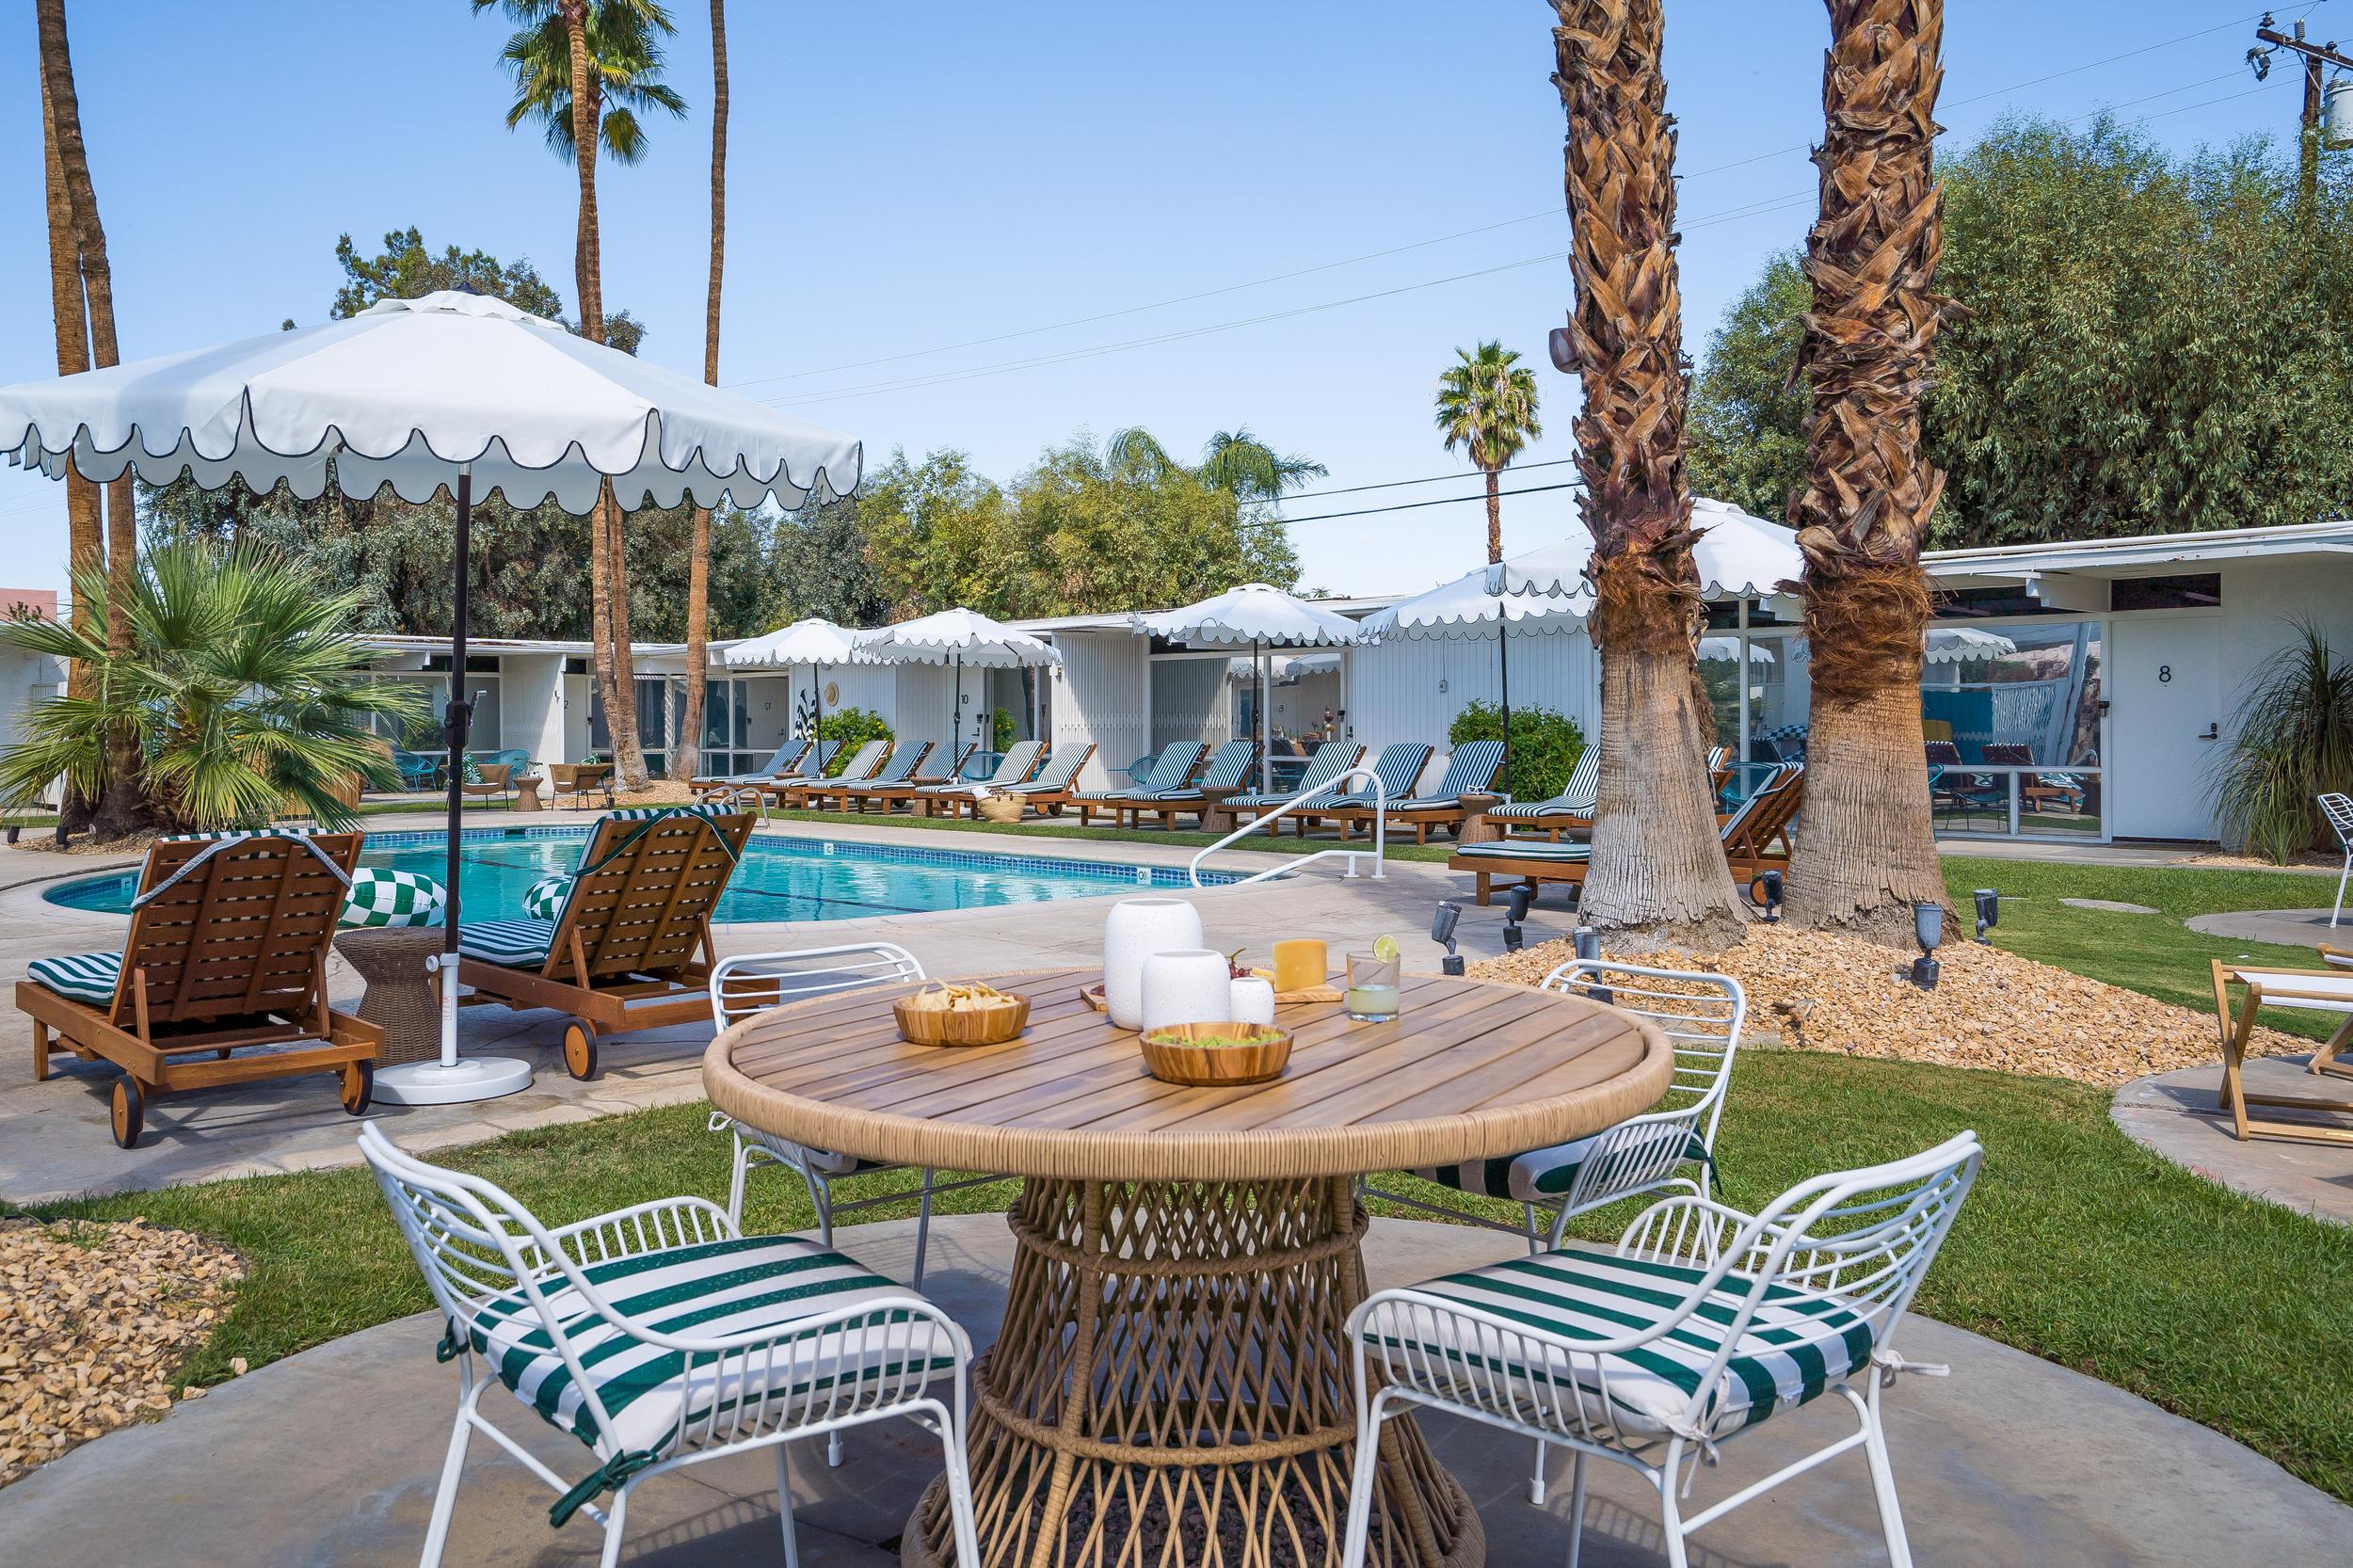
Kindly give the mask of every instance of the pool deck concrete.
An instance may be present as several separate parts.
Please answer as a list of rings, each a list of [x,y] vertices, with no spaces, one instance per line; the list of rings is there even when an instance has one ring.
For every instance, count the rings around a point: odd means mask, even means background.
[[[2353,1226],[2353,1145],[2264,1137],[2239,1142],[2217,1106],[2219,1064],[2181,1069],[2135,1080],[2118,1091],[2111,1104],[2111,1118],[2127,1136],[2198,1175],[2233,1190],[2327,1221]],[[2306,1070],[2309,1055],[2258,1059],[2244,1064],[2245,1080],[2249,1093],[2324,1100],[2353,1100],[2353,1085],[2341,1078],[2315,1076]],[[2346,1115],[2308,1113],[2294,1108],[2263,1107],[2260,1114],[2282,1122],[2309,1121],[2342,1128],[2353,1125]]]
[[[2331,926],[2332,909],[2326,907],[2253,911],[2235,911],[2190,917],[2185,922],[2188,928],[2199,933],[2311,949],[2323,942],[2353,951],[2353,910],[2347,910],[2341,923]],[[2315,968],[2322,963],[2316,954],[2310,961]]]
[[[49,1082],[30,1080],[28,1024],[13,1017],[0,1057],[0,1196],[20,1203],[254,1174],[353,1164],[353,1121],[341,1111],[326,1075],[164,1097],[150,1103],[145,1139],[134,1151],[117,1148],[106,1127],[113,1066],[55,1056]],[[700,1097],[700,1058],[712,1032],[707,1023],[644,1032],[606,1042],[599,1080],[575,1082],[560,1065],[560,1015],[482,1006],[460,1011],[461,1051],[524,1055],[538,1070],[529,1091],[477,1105],[376,1109],[373,1113],[403,1143],[421,1149],[478,1141],[500,1133]],[[1459,942],[1473,958],[1501,951],[1502,909],[1471,906],[1468,879],[1433,863],[1389,860],[1385,880],[1345,879],[1331,860],[1271,884],[1194,891],[1210,942],[1264,959],[1276,936],[1322,936],[1337,952],[1386,933],[1401,938],[1411,968],[1434,969],[1439,950],[1425,941],[1434,904],[1450,896],[1465,903]],[[987,974],[1096,959],[1109,897],[823,922],[719,925],[715,931],[723,955],[877,937],[906,945],[935,976]],[[120,947],[123,917],[68,909],[41,898],[42,885],[136,864],[139,857],[56,856],[19,851],[0,862],[0,982],[13,987],[34,957]],[[1184,868],[1195,851],[1189,847],[894,827],[879,817],[872,824],[771,823],[762,834]],[[586,824],[598,812],[553,812],[511,819],[504,812],[469,818],[469,826]],[[1565,934],[1575,918],[1555,900],[1526,923],[1531,942]],[[356,1004],[361,982],[338,957],[329,984],[340,1003]],[[1217,868],[1253,872],[1278,863],[1262,853],[1229,852]],[[438,817],[371,817],[374,831],[439,827]]]
[[[45,1568],[116,1568],[126,1562],[249,1568],[402,1568],[416,1561],[455,1404],[455,1375],[431,1353],[440,1327],[428,1313],[372,1328],[223,1384],[155,1421],[86,1445],[0,1492],[0,1539]],[[2112,1387],[1965,1332],[1914,1317],[1898,1341],[1912,1359],[1950,1364],[1950,1378],[1901,1377],[1885,1396],[1894,1462],[1913,1549],[1921,1564],[2063,1564],[2070,1568],[2304,1568],[2342,1561],[2353,1512],[2244,1448]],[[843,1466],[828,1470],[819,1444],[795,1447],[792,1470],[806,1568],[891,1568],[908,1509],[938,1467],[935,1440],[896,1423],[851,1432]],[[1690,1560],[1702,1568],[1880,1568],[1885,1561],[1863,1457],[1849,1452],[1697,1532]],[[627,1562],[683,1568],[780,1561],[771,1462],[756,1454],[655,1479],[632,1497]],[[1451,1417],[1423,1416],[1436,1454],[1469,1489],[1485,1527],[1490,1568],[1566,1561],[1568,1465],[1556,1459],[1545,1507],[1526,1501],[1529,1443]],[[456,1511],[448,1562],[559,1568],[595,1560],[601,1532],[584,1517],[556,1531],[546,1521],[552,1494],[487,1441],[476,1439]],[[1012,1242],[1000,1216],[969,1214],[939,1221],[932,1237],[931,1293],[986,1347],[1000,1316]],[[1513,1256],[1514,1239],[1465,1227],[1378,1219],[1367,1241],[1368,1279],[1376,1289]],[[1590,1568],[1648,1568],[1663,1560],[1656,1500],[1630,1471],[1595,1464],[1582,1561]],[[1850,1428],[1842,1404],[1824,1399],[1727,1447],[1721,1468],[1698,1473],[1693,1509]],[[568,1474],[583,1471],[583,1449],[494,1391],[482,1407],[510,1433]],[[911,1257],[911,1222],[847,1227],[844,1248],[901,1279]]]

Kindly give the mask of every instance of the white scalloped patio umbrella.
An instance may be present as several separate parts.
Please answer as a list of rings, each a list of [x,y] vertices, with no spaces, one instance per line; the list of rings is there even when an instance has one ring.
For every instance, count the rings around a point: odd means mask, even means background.
[[[721,656],[729,668],[763,669],[789,668],[805,664],[811,665],[816,721],[812,741],[821,742],[824,700],[822,674],[824,667],[850,663],[860,633],[821,617],[806,617],[784,627],[728,647]]]
[[[574,515],[591,511],[607,478],[622,506],[755,504],[771,496],[787,507],[856,489],[863,458],[858,441],[592,342],[491,297],[447,291],[378,303],[353,318],[0,390],[0,451],[56,478],[72,470],[102,484],[128,471],[157,486],[188,474],[208,490],[237,483],[263,493],[283,481],[298,498],[317,497],[332,476],[346,496],[365,500],[386,485],[412,504],[451,487],[456,505],[449,774],[447,903],[441,1050],[439,1061],[393,1067],[376,1076],[376,1094],[395,1103],[444,1103],[492,1097],[528,1086],[530,1066],[519,1059],[456,1057],[461,760],[471,716],[464,696],[470,521],[474,494],[498,491],[516,507],[552,502]]]
[[[1497,640],[1501,718],[1504,737],[1503,761],[1498,775],[1508,779],[1511,707],[1509,692],[1508,628],[1528,621],[1561,617],[1581,619],[1582,605],[1561,599],[1523,594],[1506,598],[1489,586],[1490,566],[1369,616],[1361,624],[1365,640],[1378,642],[1394,637],[1408,640],[1473,640],[1494,632]]]
[[[947,740],[952,762],[957,747],[962,665],[968,664],[985,668],[1016,668],[1061,664],[1062,655],[1051,644],[962,606],[859,633],[854,660],[860,663],[952,664]]]
[[[1263,649],[1269,646],[1344,646],[1361,640],[1357,622],[1324,610],[1266,584],[1247,584],[1185,607],[1130,617],[1138,632],[1173,641],[1213,646],[1249,645],[1257,678],[1255,690],[1261,792],[1272,790]]]
[[[1782,582],[1798,580],[1804,566],[1793,531],[1720,501],[1694,498],[1691,522],[1702,532],[1692,550],[1705,596],[1752,598],[1777,594]],[[1583,574],[1592,552],[1592,539],[1580,530],[1565,540],[1485,568],[1484,590],[1487,594],[1532,595],[1591,601],[1591,585]]]

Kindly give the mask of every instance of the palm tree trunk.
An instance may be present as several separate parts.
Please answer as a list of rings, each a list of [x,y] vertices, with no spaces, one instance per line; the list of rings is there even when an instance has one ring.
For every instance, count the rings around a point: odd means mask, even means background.
[[[670,777],[688,780],[700,771],[700,745],[705,719],[709,620],[710,511],[697,505],[694,513],[690,549],[684,731],[672,751]],[[728,82],[725,33],[724,0],[711,0],[713,72],[710,262],[706,313],[705,382],[716,386],[718,373],[725,224],[725,171],[728,99]]]
[[[1487,539],[1488,560],[1490,564],[1499,563],[1503,558],[1503,553],[1499,499],[1499,471],[1490,468],[1485,471],[1485,502],[1487,520]]]
[[[1713,728],[1699,700],[1694,637],[1701,612],[1685,466],[1686,382],[1681,361],[1679,283],[1674,250],[1673,129],[1664,108],[1661,0],[1556,0],[1556,76],[1567,120],[1564,172],[1577,304],[1570,322],[1585,399],[1575,431],[1582,484],[1579,510],[1595,541],[1590,567],[1596,600],[1589,624],[1602,661],[1601,759],[1593,852],[1579,909],[1591,925],[1671,932],[1680,940],[1706,946],[1737,940],[1748,914],[1721,849],[1704,757]]]
[[[72,204],[59,153],[47,87],[48,61],[43,57],[41,94],[45,206],[57,370],[60,376],[77,375],[90,368],[87,317]],[[104,561],[104,540],[98,489],[94,483],[69,470],[66,482],[69,524],[70,575],[76,576]],[[69,670],[68,693],[77,698],[87,696],[91,677],[85,661],[75,660]]]
[[[62,0],[36,0],[37,34],[49,121],[70,205],[88,317],[90,361],[94,368],[111,367],[120,361],[108,256],[81,127]],[[106,556],[109,578],[108,647],[120,657],[127,657],[133,642],[130,607],[137,551],[136,507],[129,472],[105,487]],[[120,726],[108,737],[108,785],[92,824],[101,838],[112,838],[149,826],[154,816],[142,784],[139,747],[128,726]]]
[[[1922,456],[1920,396],[1945,302],[1932,292],[1941,248],[1941,196],[1932,177],[1933,105],[1940,81],[1941,0],[1828,0],[1833,36],[1824,71],[1825,141],[1818,154],[1820,206],[1803,266],[1813,289],[1800,362],[1813,399],[1808,478],[1789,507],[1806,562],[1804,584],[1812,688],[1804,830],[1794,854],[1785,912],[1792,921],[1910,945],[1914,902],[1945,903],[1924,759],[1919,684],[1931,598],[1919,555],[1944,478]]]
[[[626,520],[608,480],[599,502],[604,520],[604,543],[608,557],[607,586],[611,601],[608,616],[612,644],[611,661],[614,683],[620,701],[620,725],[615,728],[615,760],[617,778],[630,790],[641,790],[650,781],[644,755],[634,699],[634,675],[625,546]]]

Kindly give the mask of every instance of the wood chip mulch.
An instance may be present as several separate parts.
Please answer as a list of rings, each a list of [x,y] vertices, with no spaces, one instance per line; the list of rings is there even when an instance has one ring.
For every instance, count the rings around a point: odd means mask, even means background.
[[[211,1335],[244,1269],[234,1250],[196,1235],[150,1225],[142,1220],[108,1224],[0,1219],[0,1486],[88,1439],[169,1409],[175,1370]],[[180,1398],[200,1398],[204,1389],[191,1385]]]
[[[1750,1001],[1749,1035],[1778,1034],[1785,1046],[1861,1056],[2059,1077],[2111,1088],[2153,1073],[2220,1063],[2214,1016],[2183,1008],[1994,948],[1963,941],[1941,948],[1942,975],[1935,990],[1923,992],[1897,975],[1908,957],[1860,938],[1760,923],[1735,949],[1705,956],[1676,952],[1614,952],[1610,955],[1645,966],[1728,974],[1741,983]],[[1533,984],[1575,953],[1562,939],[1471,966],[1472,975]],[[2264,1055],[2307,1051],[2313,1042],[2262,1028],[2251,1048]]]

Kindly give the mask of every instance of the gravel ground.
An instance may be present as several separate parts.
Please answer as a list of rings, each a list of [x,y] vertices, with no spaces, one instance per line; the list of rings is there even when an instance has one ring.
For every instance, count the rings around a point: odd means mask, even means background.
[[[2058,1077],[2110,1088],[2145,1075],[2220,1062],[2215,1017],[2185,1009],[1988,946],[1966,942],[1943,947],[1938,988],[1925,993],[1897,976],[1902,955],[1860,938],[1757,924],[1737,949],[1705,957],[1672,951],[1613,955],[1646,966],[1725,973],[1740,981],[1749,998],[1751,1033],[1775,1033],[1789,1048]],[[1473,974],[1532,984],[1575,954],[1565,939],[1473,966]],[[2312,1042],[2264,1028],[2252,1045],[2256,1055],[2309,1051]]]
[[[192,1234],[151,1226],[139,1219],[117,1225],[0,1219],[0,1486],[82,1442],[170,1408],[173,1370],[209,1336],[244,1269],[233,1250]],[[201,1398],[203,1389],[191,1386],[181,1398]]]

